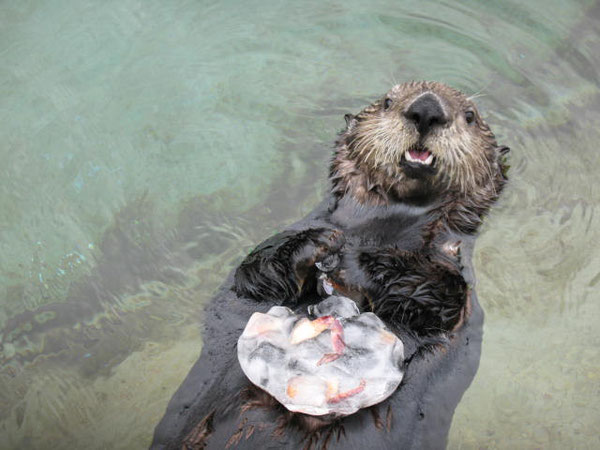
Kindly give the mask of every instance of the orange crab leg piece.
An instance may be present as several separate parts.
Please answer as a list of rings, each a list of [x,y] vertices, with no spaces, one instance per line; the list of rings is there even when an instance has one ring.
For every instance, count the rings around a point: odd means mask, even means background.
[[[329,363],[336,360],[341,356],[342,356],[342,353],[327,353],[317,362],[317,366],[321,366],[320,365]]]
[[[343,329],[341,324],[338,319],[333,319],[330,324],[329,328],[331,332],[331,341],[334,352],[325,354],[317,363],[318,366],[334,361],[340,357],[343,353],[345,349],[345,344],[343,338]]]
[[[328,403],[338,403],[350,397],[358,394],[363,391],[366,385],[366,380],[361,379],[359,386],[355,388],[338,394],[328,398]]]
[[[345,349],[345,344],[343,338],[343,329],[341,324],[339,320],[335,319],[334,318],[330,326],[331,334],[331,340],[333,348],[335,352],[341,354]]]

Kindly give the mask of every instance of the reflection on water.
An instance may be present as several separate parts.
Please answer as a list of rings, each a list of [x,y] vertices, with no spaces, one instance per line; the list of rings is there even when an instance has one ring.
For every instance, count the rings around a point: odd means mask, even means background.
[[[486,225],[475,256],[479,295],[487,314],[481,369],[456,413],[449,448],[596,448],[600,446],[599,346],[600,229],[597,143],[600,139],[599,40],[600,6],[591,1],[467,2],[301,2],[125,1],[105,2],[14,2],[3,6],[0,47],[5,65],[0,72],[2,181],[0,191],[0,448],[144,448],[170,397],[199,354],[201,307],[232,267],[257,242],[310,210],[324,192],[327,161],[344,113],[355,111],[399,81],[436,78],[474,95],[502,143],[513,147],[510,189]]]

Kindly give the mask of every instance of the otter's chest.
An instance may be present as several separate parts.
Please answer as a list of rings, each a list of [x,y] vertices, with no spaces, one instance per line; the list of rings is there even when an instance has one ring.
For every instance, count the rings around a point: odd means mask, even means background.
[[[348,245],[352,248],[380,248],[395,247],[408,251],[415,251],[421,248],[423,244],[422,236],[424,227],[427,223],[428,209],[401,204],[386,206],[365,206],[352,201],[345,201],[340,203],[331,216],[331,221],[334,226],[343,230]]]

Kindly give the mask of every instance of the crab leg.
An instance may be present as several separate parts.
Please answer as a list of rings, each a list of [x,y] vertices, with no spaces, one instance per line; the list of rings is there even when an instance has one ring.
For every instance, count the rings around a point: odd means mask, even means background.
[[[329,328],[331,332],[331,341],[334,352],[325,354],[317,363],[318,366],[334,361],[340,357],[343,353],[345,349],[345,344],[343,338],[343,329],[341,324],[338,319],[333,319],[330,324]]]
[[[328,403],[338,403],[344,400],[349,397],[356,395],[363,391],[366,385],[366,380],[361,379],[360,383],[357,387],[330,397],[327,399]]]
[[[341,354],[345,349],[345,344],[343,338],[343,329],[341,324],[339,320],[335,319],[334,318],[330,326],[331,334],[331,340],[333,348],[335,352]]]
[[[341,356],[342,356],[342,353],[327,353],[317,362],[317,366],[321,366],[320,365],[329,363],[336,360]]]

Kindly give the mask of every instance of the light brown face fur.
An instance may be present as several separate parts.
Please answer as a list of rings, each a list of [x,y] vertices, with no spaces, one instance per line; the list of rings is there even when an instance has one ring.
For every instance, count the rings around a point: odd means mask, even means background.
[[[340,136],[331,170],[331,176],[335,193],[340,196],[349,194],[361,202],[381,204],[397,201],[431,197],[446,193],[465,196],[494,187],[502,169],[495,137],[479,114],[473,102],[459,91],[438,82],[411,82],[395,86],[383,97],[353,117],[347,117],[347,128]],[[428,94],[433,95],[442,107],[446,123],[433,125],[424,133],[420,133],[416,124],[407,115],[409,109],[418,98]],[[433,163],[428,167],[411,164],[406,159],[407,151],[416,148],[425,149],[433,155]]]

